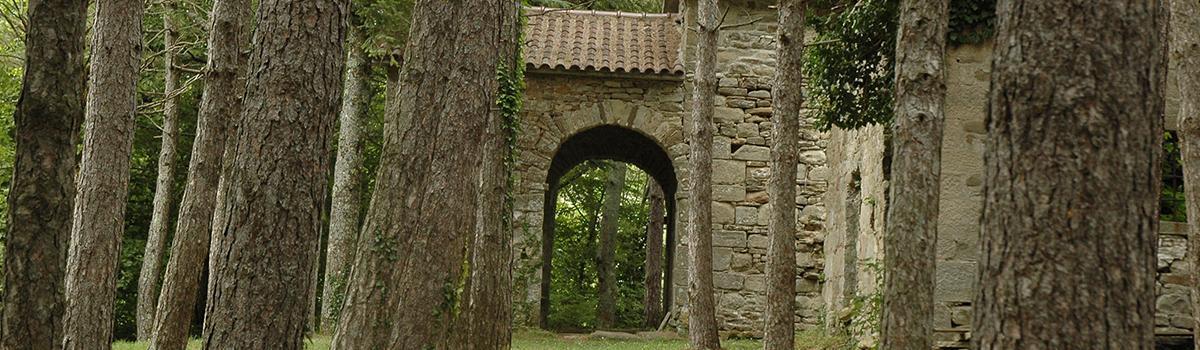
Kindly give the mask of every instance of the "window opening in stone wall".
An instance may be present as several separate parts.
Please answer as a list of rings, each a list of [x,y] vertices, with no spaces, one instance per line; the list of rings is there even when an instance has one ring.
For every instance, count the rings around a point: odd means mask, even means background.
[[[1184,181],[1181,160],[1181,145],[1178,134],[1174,131],[1167,131],[1164,135],[1163,147],[1164,155],[1162,166],[1162,176],[1163,180],[1160,201],[1160,219],[1165,221],[1186,222],[1186,202],[1184,194]]]

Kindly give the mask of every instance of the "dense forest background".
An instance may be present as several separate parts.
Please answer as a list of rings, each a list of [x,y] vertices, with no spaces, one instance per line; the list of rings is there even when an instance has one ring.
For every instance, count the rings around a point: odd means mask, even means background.
[[[152,0],[144,18],[144,61],[138,87],[139,104],[119,276],[114,333],[116,339],[132,339],[135,334],[135,308],[139,270],[150,224],[162,122],[161,102],[165,96],[163,89],[163,15],[173,16],[179,24],[177,65],[184,73],[179,91],[180,133],[173,198],[181,198],[194,135],[202,80],[196,78],[206,59],[205,38],[210,0],[189,0],[169,8]],[[553,301],[550,323],[553,328],[567,330],[591,329],[595,327],[596,293],[595,240],[604,192],[603,182],[612,162],[597,161],[581,164],[565,177],[558,205],[554,274],[552,284]],[[370,0],[356,6],[360,26],[369,34],[368,49],[373,62],[369,86],[371,99],[364,147],[365,203],[373,185],[381,148],[387,63],[396,63],[396,48],[403,46],[411,0]],[[635,328],[642,324],[643,269],[647,204],[644,193],[649,177],[630,166],[622,193],[616,255],[618,328]],[[27,0],[0,0],[0,196],[7,197],[13,162],[13,113],[19,94],[23,72],[25,11]],[[1162,215],[1163,220],[1183,221],[1185,213],[1177,137],[1169,133],[1164,137],[1165,157]],[[655,12],[661,10],[662,0],[527,0],[528,5],[590,9]],[[0,241],[7,230],[7,201],[0,202]],[[175,223],[167,224],[173,231]]]

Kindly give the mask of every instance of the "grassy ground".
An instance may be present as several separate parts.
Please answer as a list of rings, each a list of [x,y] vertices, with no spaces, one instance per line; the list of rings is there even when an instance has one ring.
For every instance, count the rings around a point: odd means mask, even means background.
[[[627,340],[594,339],[576,335],[563,335],[540,331],[521,331],[514,334],[512,350],[666,350],[687,349],[687,339]],[[797,335],[798,350],[844,350],[846,342],[842,339],[824,336],[813,332],[806,332]],[[761,342],[753,340],[730,339],[721,342],[725,350],[742,350],[761,349]],[[329,349],[329,337],[319,336],[308,340],[306,344],[306,349],[317,350]],[[118,342],[113,344],[113,350],[146,350],[147,343]],[[188,346],[189,350],[200,349],[200,342],[194,339]]]

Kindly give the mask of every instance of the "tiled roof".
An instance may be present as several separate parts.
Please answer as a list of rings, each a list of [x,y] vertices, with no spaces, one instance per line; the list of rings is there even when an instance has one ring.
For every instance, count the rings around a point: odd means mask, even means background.
[[[680,27],[676,22],[678,15],[569,10],[539,7],[525,10],[528,20],[527,35],[524,52],[526,62],[531,69],[683,75],[684,70],[680,57]]]

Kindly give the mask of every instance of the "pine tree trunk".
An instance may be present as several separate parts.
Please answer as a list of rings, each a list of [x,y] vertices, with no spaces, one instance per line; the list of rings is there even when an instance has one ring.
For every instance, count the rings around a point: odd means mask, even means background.
[[[1200,252],[1200,0],[1170,0],[1171,12],[1170,18],[1171,24],[1171,59],[1181,96],[1179,120],[1179,131],[1182,141],[1181,147],[1188,221],[1189,225],[1189,252]],[[1196,320],[1200,320],[1200,293],[1200,269],[1193,268],[1191,295],[1193,308],[1193,315]],[[1200,254],[1193,253],[1188,256],[1193,267],[1200,261]],[[1200,336],[1200,327],[1194,327],[1194,335]],[[1200,337],[1193,337],[1197,345],[1200,345]]]
[[[611,160],[605,185],[602,207],[602,218],[600,226],[596,255],[598,282],[597,322],[600,329],[612,329],[616,324],[616,310],[615,289],[616,282],[615,259],[616,240],[618,233],[621,199],[625,181],[626,164]]]
[[[225,221],[212,255],[214,270],[210,272],[210,290],[203,337],[206,349],[301,349],[310,314],[313,264],[320,263],[316,243],[320,238],[330,159],[330,137],[341,96],[344,60],[329,57],[341,57],[349,6],[349,0],[321,2],[298,0],[271,0],[261,2],[248,67],[248,74],[236,141],[228,147],[234,147],[231,169],[223,180]]]
[[[80,167],[65,282],[67,300],[64,321],[63,349],[97,349],[110,347],[116,295],[117,270],[124,227],[125,208],[130,174],[130,165],[136,108],[136,85],[139,73],[141,52],[143,0],[99,0],[96,4],[96,13],[92,33],[90,77],[86,109],[82,158]]]
[[[802,72],[804,45],[804,28],[805,0],[782,0],[780,4],[780,14],[777,44],[778,60],[773,90],[773,112],[774,126],[771,149],[771,174],[768,185],[769,195],[771,200],[767,260],[767,302],[765,316],[764,349],[793,349],[795,345],[796,225],[796,197],[799,138],[803,100]]]
[[[718,82],[716,75],[716,57],[719,26],[719,12],[717,0],[698,0],[698,11],[699,39],[692,105],[691,132],[688,136],[691,180],[689,185],[692,207],[688,212],[687,221],[689,248],[689,336],[691,348],[695,350],[711,350],[720,348],[715,312],[715,303],[712,261],[712,224],[711,219],[712,197],[712,148],[714,129],[713,121],[715,98]]]
[[[231,127],[239,117],[245,78],[245,58],[241,51],[248,45],[250,8],[248,0],[218,0],[213,3],[208,48],[208,63],[205,70],[203,98],[200,104],[196,132],[189,167],[188,178],[180,206],[175,236],[172,245],[171,257],[164,277],[150,349],[177,350],[185,346],[209,251],[209,237],[213,229],[213,216],[217,206],[219,183],[226,142],[235,131]]]
[[[369,70],[361,31],[352,24],[349,29],[344,92],[339,121],[337,156],[334,168],[334,178],[325,274],[322,301],[321,326],[322,330],[332,330],[335,326],[345,291],[346,279],[353,263],[360,222],[363,184],[362,174],[363,162],[362,152],[364,141],[363,129],[370,100],[368,81]]]
[[[414,8],[410,40],[396,101],[398,114],[389,114],[380,168],[368,215],[363,226],[363,243],[359,246],[346,300],[332,346],[338,349],[432,349],[450,338],[460,299],[459,290],[466,243],[476,226],[477,193],[479,188],[481,142],[488,114],[496,106],[496,74],[503,8],[511,3],[481,0],[455,2],[418,0]]]
[[[664,316],[662,299],[664,259],[664,229],[665,219],[664,196],[662,188],[653,178],[647,181],[646,196],[648,200],[649,207],[646,237],[646,252],[644,269],[645,275],[645,293],[643,301],[644,309],[644,320],[643,327],[650,329],[657,327]]]
[[[479,203],[473,249],[467,311],[467,350],[498,350],[511,348],[512,324],[512,284],[513,254],[512,245],[513,175],[515,163],[514,144],[517,137],[517,111],[510,101],[504,101],[506,89],[522,89],[524,67],[517,66],[521,64],[518,40],[521,32],[519,3],[508,0],[496,0],[501,11],[500,44],[498,58],[502,63],[499,71],[508,75],[509,85],[502,84],[497,97],[498,109],[489,114],[483,144],[483,166],[480,173]],[[509,93],[523,93],[518,90]]]
[[[945,90],[944,65],[949,0],[903,0],[900,4],[900,20],[896,51],[893,150],[889,201],[884,243],[887,252],[884,256],[885,281],[881,340],[883,349],[933,349],[934,299],[937,232],[940,199],[941,148],[943,135]]]
[[[65,268],[75,192],[76,149],[80,125],[84,112],[84,42],[87,0],[45,0],[29,3],[25,42],[25,67],[20,98],[15,109],[13,135],[15,140],[14,169],[8,200],[8,230],[4,242],[4,285],[0,311],[0,349],[57,349],[61,347]]]
[[[989,111],[989,134],[985,151],[985,197],[982,221],[980,281],[974,307],[973,340],[977,349],[1153,349],[1156,248],[1166,65],[1166,10],[1160,1],[1102,2],[1079,0],[1032,1],[1004,0],[998,2],[998,22]]]
[[[158,162],[158,169],[152,216],[138,284],[138,297],[136,313],[137,340],[150,341],[154,327],[162,262],[162,252],[165,248],[175,174],[176,147],[179,134],[178,126],[179,108],[176,93],[178,78],[174,65],[176,29],[171,15],[172,7],[168,4],[163,15],[165,52],[163,56],[164,76],[164,93],[161,144]]]

